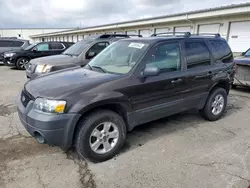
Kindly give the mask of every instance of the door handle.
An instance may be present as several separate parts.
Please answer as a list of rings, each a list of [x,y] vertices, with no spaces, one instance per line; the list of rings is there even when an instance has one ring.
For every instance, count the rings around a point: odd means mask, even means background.
[[[199,75],[195,76],[196,79],[206,78],[212,76],[213,74],[214,73],[210,71],[206,73],[207,74]]]
[[[175,79],[171,81],[171,84],[178,84],[182,82],[183,80],[179,78],[180,79]]]

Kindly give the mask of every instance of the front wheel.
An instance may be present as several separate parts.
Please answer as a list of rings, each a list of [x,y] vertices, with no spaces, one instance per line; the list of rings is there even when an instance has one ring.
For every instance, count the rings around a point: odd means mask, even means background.
[[[30,60],[29,59],[25,57],[20,57],[22,58],[18,58],[16,64],[17,69],[21,70],[25,70],[26,65],[28,64]]]
[[[205,106],[200,112],[202,116],[206,119],[210,121],[215,121],[219,119],[223,114],[226,108],[227,104],[227,94],[225,90],[226,89],[220,88],[215,88],[210,94],[207,101]]]
[[[79,122],[78,127],[75,146],[77,151],[81,156],[90,160],[94,162],[99,162],[107,160],[115,156],[123,145],[126,137],[126,127],[124,122],[121,116],[112,111],[106,110],[100,110],[90,114]]]

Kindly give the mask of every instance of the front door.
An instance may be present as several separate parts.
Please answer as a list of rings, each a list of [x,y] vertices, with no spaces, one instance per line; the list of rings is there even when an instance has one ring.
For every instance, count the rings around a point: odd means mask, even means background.
[[[127,87],[128,95],[132,103],[138,122],[135,124],[140,124],[167,116],[185,110],[188,106],[183,105],[188,93],[188,87],[185,81],[185,74],[183,70],[181,47],[180,43],[177,41],[175,42],[166,42],[160,43],[154,46],[148,53],[142,61],[141,64],[143,64],[139,70],[140,73],[147,67],[158,67],[160,70],[160,74],[156,76],[150,76],[143,79],[135,78],[133,86],[129,89]]]
[[[33,58],[37,58],[46,56],[50,55],[50,53],[49,44],[45,42],[46,43],[41,43],[34,47],[31,52],[30,56]]]

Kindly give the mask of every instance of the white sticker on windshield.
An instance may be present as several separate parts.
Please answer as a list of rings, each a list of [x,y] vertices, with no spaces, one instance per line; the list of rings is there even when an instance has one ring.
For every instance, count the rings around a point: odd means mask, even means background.
[[[141,49],[143,48],[144,44],[140,43],[130,43],[128,47],[136,48]]]

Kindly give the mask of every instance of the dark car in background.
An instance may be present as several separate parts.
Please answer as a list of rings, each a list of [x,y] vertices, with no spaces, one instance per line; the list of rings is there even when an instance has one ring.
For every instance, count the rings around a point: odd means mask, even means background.
[[[115,156],[123,145],[128,131],[139,125],[184,111],[196,108],[206,120],[215,121],[222,117],[227,105],[227,100],[235,69],[231,50],[226,41],[218,35],[208,37],[192,35],[186,32],[183,36],[161,36],[133,39],[120,40],[110,45],[83,67],[75,67],[48,73],[26,83],[18,98],[18,113],[21,121],[26,129],[39,143],[59,146],[64,149],[74,146],[80,155],[94,161],[103,161]]]
[[[242,53],[241,56],[237,57],[235,57],[234,61],[236,64],[236,72],[234,81],[233,86],[234,87],[238,86],[242,86],[249,87],[250,89],[250,49],[246,50],[248,51]]]
[[[14,50],[20,50],[24,49],[30,45],[29,41],[28,40],[24,40],[10,37],[9,38],[5,37],[3,39],[3,37],[1,38],[0,36],[0,64],[3,64],[4,58],[4,52],[6,52]]]
[[[117,41],[121,39],[128,38],[133,35],[113,34],[104,34],[100,35],[92,35],[85,39],[75,44],[63,52],[62,54],[58,55],[40,58],[30,61],[26,69],[26,72],[27,78],[33,79],[42,74],[63,69],[76,66],[82,65],[82,66],[87,64],[90,60],[98,54],[104,49],[112,43]],[[139,37],[143,37],[140,35],[135,35],[135,36]]]
[[[16,67],[17,69],[24,70],[31,59],[47,56],[53,55],[60,54],[72,45],[75,43],[71,42],[61,42],[52,41],[48,42],[42,42],[37,44],[33,44],[29,46],[23,50],[15,50],[9,51],[4,53],[4,64],[7,66]]]

